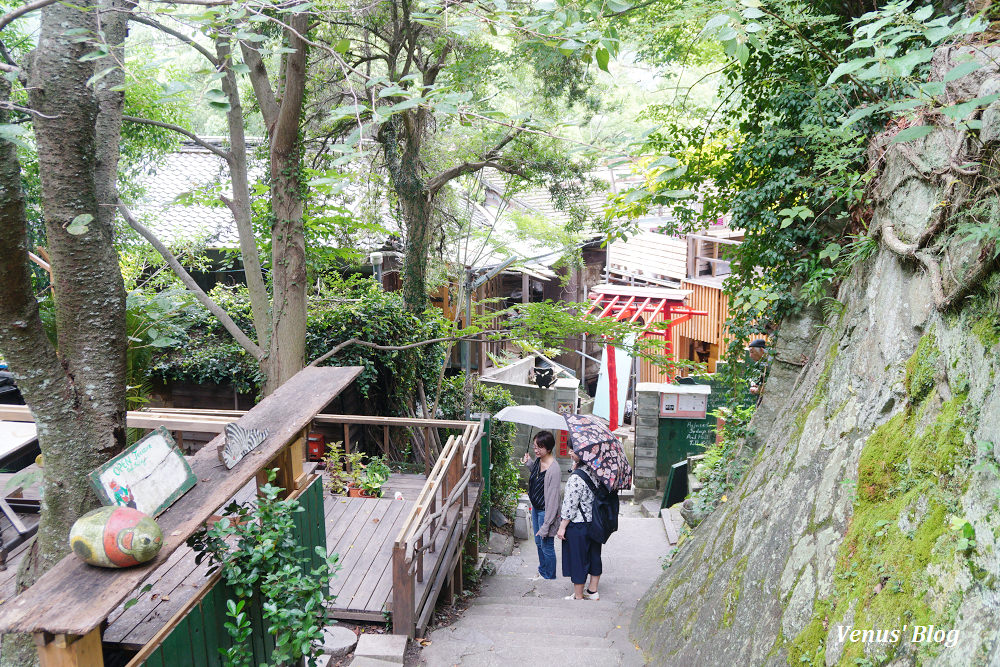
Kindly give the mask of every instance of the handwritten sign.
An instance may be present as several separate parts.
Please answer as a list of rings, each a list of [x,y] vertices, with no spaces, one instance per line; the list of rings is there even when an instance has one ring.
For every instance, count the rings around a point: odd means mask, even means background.
[[[708,396],[704,394],[661,393],[660,413],[661,417],[705,419],[707,410]]]
[[[234,423],[228,423],[225,428],[225,443],[218,448],[219,457],[223,462],[227,469],[231,469],[250,452],[262,443],[267,435],[266,431],[244,428]]]
[[[196,483],[196,479],[189,465],[165,428],[161,426],[90,474],[91,483],[104,505],[116,505],[134,508],[153,517],[159,515]]]

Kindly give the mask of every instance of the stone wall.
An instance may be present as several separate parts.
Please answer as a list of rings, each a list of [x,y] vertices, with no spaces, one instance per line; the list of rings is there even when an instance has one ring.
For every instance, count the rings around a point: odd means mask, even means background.
[[[875,216],[871,227],[884,237],[875,256],[855,266],[835,297],[844,305],[824,319],[814,311],[781,325],[762,403],[751,425],[756,435],[746,444],[749,467],[741,482],[681,546],[668,569],[644,597],[634,613],[630,631],[652,665],[881,664],[1000,665],[1000,352],[1000,302],[996,275],[948,310],[937,297],[960,288],[973,272],[980,250],[966,239],[945,233],[929,249],[948,269],[935,277],[920,261],[900,255],[884,238],[896,234],[902,244],[916,244],[933,222],[935,208],[942,200],[959,211],[965,191],[950,185],[955,148],[963,137],[946,128],[904,146],[876,142],[872,153],[886,164],[874,188]],[[930,624],[940,631],[939,640],[922,641]]]
[[[641,500],[655,494],[657,490],[656,465],[658,450],[659,410],[659,383],[640,383],[637,387],[637,413],[635,432],[634,479],[636,499]]]

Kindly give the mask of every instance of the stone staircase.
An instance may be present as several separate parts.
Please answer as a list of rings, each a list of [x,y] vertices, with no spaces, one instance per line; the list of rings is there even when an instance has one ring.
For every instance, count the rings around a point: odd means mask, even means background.
[[[514,666],[518,667],[571,665],[577,667],[646,664],[642,655],[628,637],[628,626],[637,601],[662,572],[661,559],[670,547],[665,536],[664,525],[660,518],[640,518],[638,511],[622,513],[619,530],[603,549],[604,572],[600,582],[601,599],[578,601],[561,599],[573,591],[569,579],[561,577],[561,547],[557,540],[557,580],[530,581],[536,572],[537,560],[534,542],[519,542],[511,555],[497,561],[497,573],[485,578],[481,594],[461,618],[449,626],[428,633],[429,644],[422,649],[418,664],[434,667],[453,666]]]

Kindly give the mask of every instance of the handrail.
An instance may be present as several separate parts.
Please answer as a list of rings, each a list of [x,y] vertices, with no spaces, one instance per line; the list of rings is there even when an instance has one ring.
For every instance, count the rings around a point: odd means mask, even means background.
[[[396,544],[401,545],[413,538],[413,521],[417,518],[417,527],[427,520],[425,516],[428,509],[428,501],[435,497],[443,478],[443,473],[447,465],[451,462],[454,452],[459,447],[459,442],[468,439],[471,423],[461,437],[451,435],[443,449],[425,483],[410,515],[397,536]]]
[[[404,523],[396,540],[396,546],[405,546],[407,562],[411,561],[417,552],[429,548],[442,526],[435,521],[445,515],[455,503],[458,496],[465,492],[473,471],[472,461],[475,453],[475,448],[482,433],[482,422],[469,425],[461,437],[452,436],[443,450],[426,482],[410,515]],[[442,503],[440,509],[430,510],[431,500],[436,498],[437,494],[443,480],[445,471],[451,466],[455,456],[460,452],[463,473]],[[427,546],[417,548],[417,543],[427,536],[428,530],[432,531]],[[409,570],[414,566],[411,562]]]
[[[427,505],[428,501],[433,498],[431,481],[439,479],[439,470],[444,466],[446,459],[446,455],[453,446],[457,436],[450,436],[446,444],[436,462],[418,496],[410,513],[405,520],[395,541],[396,547],[404,544],[407,538],[407,532],[415,519]],[[436,491],[436,486],[432,488]]]
[[[414,505],[400,530],[393,547],[393,599],[392,604],[393,632],[413,637],[416,628],[425,626],[441,587],[449,581],[450,590],[461,589],[461,556],[466,533],[477,518],[474,509],[479,501],[479,493],[470,491],[470,483],[479,470],[477,463],[485,428],[481,421],[468,424],[461,435],[450,436],[427,479]],[[424,552],[436,552],[439,547],[442,551],[431,563],[429,572],[431,579],[418,596],[416,583],[424,581]]]
[[[717,243],[725,245],[741,245],[743,242],[739,240],[735,240],[719,237],[715,237],[697,234],[690,234],[686,234],[687,238]]]
[[[475,452],[475,438],[466,442],[462,462],[464,472],[438,510],[431,514],[426,515],[406,542],[407,560],[412,559],[417,552],[431,548],[438,532],[443,529],[444,523],[436,524],[436,519],[446,516],[448,512],[464,494],[472,475],[473,468],[469,459],[473,457]],[[428,530],[432,531],[426,543],[422,547],[415,546],[422,542]]]
[[[196,425],[193,420],[202,421],[203,425],[213,427],[210,432],[221,432],[225,424],[235,421],[247,412],[240,410],[206,410],[169,408],[159,409],[154,408],[138,411],[128,411],[126,417],[128,426],[147,427],[154,420],[165,421],[174,418],[189,420],[192,426]],[[462,420],[447,420],[366,415],[351,415],[320,413],[315,416],[313,422],[367,425],[373,425],[450,428],[464,428],[477,422]],[[35,421],[28,406],[4,405],[0,407],[0,419],[15,421]]]

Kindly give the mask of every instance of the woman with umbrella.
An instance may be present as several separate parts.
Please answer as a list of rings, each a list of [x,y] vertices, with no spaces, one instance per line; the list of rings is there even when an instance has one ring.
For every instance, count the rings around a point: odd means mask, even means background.
[[[602,568],[600,557],[601,543],[587,538],[588,522],[592,520],[594,493],[580,475],[585,474],[596,489],[602,484],[610,492],[631,487],[632,471],[618,439],[601,420],[591,415],[559,414],[538,406],[510,406],[497,413],[495,419],[535,426],[541,428],[567,430],[571,446],[571,453],[576,469],[567,482],[561,510],[562,520],[557,536],[563,541],[563,575],[571,577],[575,590],[570,599],[599,599],[598,586]],[[589,574],[591,578],[589,589],[583,589]],[[617,512],[617,494],[613,511]],[[615,524],[611,531],[617,528],[617,516]]]
[[[574,463],[574,470],[567,482],[561,510],[562,519],[556,536],[562,541],[562,556],[563,576],[571,578],[575,591],[564,599],[599,599],[598,584],[603,570],[601,556],[601,543],[590,539],[588,535],[588,524],[592,519],[592,510],[594,494],[579,474],[586,474],[593,481],[594,477],[575,450],[569,453]],[[591,583],[584,589],[589,574]]]
[[[533,580],[543,579],[552,580],[556,579],[556,559],[554,547],[554,539],[557,530],[561,475],[560,465],[552,454],[556,440],[550,431],[541,431],[534,436],[533,441],[535,459],[530,465],[528,493],[531,504],[532,527],[539,559],[538,575]],[[521,462],[528,466],[530,458],[526,452]]]

